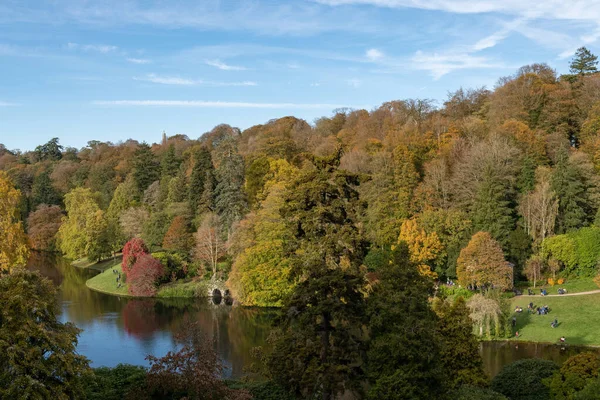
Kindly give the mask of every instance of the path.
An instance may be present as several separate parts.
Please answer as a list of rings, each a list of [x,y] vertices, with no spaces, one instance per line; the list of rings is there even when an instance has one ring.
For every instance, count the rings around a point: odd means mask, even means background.
[[[600,289],[596,290],[590,291],[571,293],[568,293],[560,295],[558,294],[549,295],[541,296],[540,294],[534,295],[526,295],[514,296],[517,297],[558,297],[575,296],[584,295],[595,294],[600,293]]]

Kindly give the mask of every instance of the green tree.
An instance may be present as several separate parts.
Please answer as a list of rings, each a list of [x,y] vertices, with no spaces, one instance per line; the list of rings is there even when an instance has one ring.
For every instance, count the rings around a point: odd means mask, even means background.
[[[574,396],[574,400],[600,400],[600,378],[591,381],[586,385],[584,389],[578,392]]]
[[[246,170],[246,182],[245,186],[249,204],[252,209],[257,202],[257,196],[262,190],[266,180],[266,176],[270,169],[270,163],[268,158],[264,156],[261,156],[252,161]]]
[[[489,389],[468,385],[466,385],[461,387],[457,390],[451,393],[452,399],[455,400],[509,400],[505,396]]]
[[[34,182],[32,188],[31,201],[31,205],[34,210],[40,204],[54,205],[60,205],[61,201],[60,196],[54,188],[48,172],[44,171],[34,178]]]
[[[10,274],[0,276],[0,302],[3,306],[0,311],[0,399],[68,399],[83,398],[82,377],[89,371],[88,360],[76,352],[77,338],[80,330],[71,323],[61,323],[58,318],[58,308],[56,290],[51,282],[38,274],[19,269]]]
[[[347,389],[359,389],[361,376],[360,355],[364,337],[361,331],[364,315],[365,299],[361,290],[365,284],[363,276],[359,269],[366,249],[359,227],[356,213],[359,205],[358,192],[352,187],[358,183],[357,178],[338,169],[341,151],[334,156],[325,158],[311,157],[312,168],[307,166],[293,182],[285,198],[282,216],[286,222],[292,238],[286,247],[291,261],[291,277],[299,281],[285,303],[277,320],[273,348],[267,359],[267,367],[273,379],[291,391],[308,397],[315,396],[328,400]]]
[[[203,192],[205,189],[205,184],[207,177],[207,173],[213,173],[214,168],[210,151],[206,147],[202,147],[194,152],[193,157],[194,158],[193,163],[192,171],[189,179],[188,194],[190,205],[194,214],[197,212]]]
[[[470,312],[463,297],[458,297],[454,301],[438,299],[432,306],[439,319],[436,326],[437,337],[440,342],[440,360],[443,366],[449,389],[457,389],[462,385],[483,386],[487,385],[487,377],[483,369],[483,362],[479,350],[479,343],[473,333],[473,322],[470,316]]]
[[[49,160],[54,161],[60,160],[62,157],[62,153],[63,147],[59,143],[59,138],[53,138],[44,145],[37,146],[34,152],[38,160],[43,161]]]
[[[493,378],[491,388],[495,391],[501,393],[512,400],[545,400],[550,398],[550,389],[545,385],[545,380],[551,377],[559,368],[557,364],[551,360],[535,359],[523,359],[504,366],[500,373]]]
[[[587,384],[598,378],[600,371],[600,360],[596,354],[591,352],[585,352],[571,357],[561,366],[559,371],[553,375],[549,383],[550,391],[553,399],[562,400],[572,399],[575,394],[585,388]]]
[[[577,49],[577,50],[570,64],[570,70],[571,74],[578,75],[582,76],[583,75],[593,74],[599,71],[597,69],[598,61],[598,57],[593,54],[585,47],[581,47]]]
[[[174,177],[178,172],[181,161],[177,156],[174,144],[171,143],[167,149],[162,156],[161,161],[161,177]]]
[[[136,185],[138,193],[143,193],[151,184],[159,179],[160,169],[160,165],[157,160],[156,157],[151,148],[147,143],[141,143],[135,151],[133,158],[133,178]]]
[[[85,398],[89,400],[121,400],[126,399],[129,392],[141,387],[145,383],[146,375],[146,367],[123,364],[119,364],[112,368],[105,367],[95,368],[92,375],[85,378]]]
[[[224,153],[216,170],[216,174],[218,182],[215,189],[215,210],[219,216],[226,230],[229,230],[234,222],[240,221],[246,211],[247,205],[243,190],[244,180],[244,161],[237,151],[235,144],[228,140],[226,143],[222,143],[220,151]]]
[[[428,298],[433,292],[433,282],[419,273],[418,268],[409,261],[408,250],[403,244],[394,249],[389,260],[377,271],[379,279],[368,299],[369,335],[370,339],[367,355],[368,379],[372,383],[367,397],[374,399],[417,399],[438,398],[446,392],[446,385],[440,353],[440,345],[436,336],[436,316],[429,306]]]

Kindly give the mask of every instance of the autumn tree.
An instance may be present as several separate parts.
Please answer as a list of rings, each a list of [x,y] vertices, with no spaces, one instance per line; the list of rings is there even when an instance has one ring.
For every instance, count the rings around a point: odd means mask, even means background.
[[[557,373],[551,379],[549,385],[551,394],[553,399],[573,399],[575,394],[585,388],[586,385],[595,379],[600,375],[600,360],[597,354],[590,352],[584,352],[571,357],[564,362]]]
[[[329,157],[309,157],[312,166],[306,166],[292,183],[285,197],[282,214],[292,237],[285,250],[290,257],[291,277],[298,282],[290,295],[285,301],[276,325],[272,350],[267,358],[267,367],[274,380],[291,391],[306,396],[319,396],[324,400],[328,400],[346,390],[357,389],[362,374],[359,362],[364,335],[360,330],[364,313],[365,301],[362,291],[365,282],[360,267],[367,247],[358,224],[359,198],[354,186],[359,183],[357,177],[338,169],[341,152]]]
[[[28,230],[28,235],[33,249],[43,251],[52,251],[56,250],[56,241],[55,237],[62,223],[63,212],[59,206],[53,205],[52,206],[41,204],[35,211],[31,212],[27,220]]]
[[[467,303],[467,305],[470,310],[470,317],[473,321],[479,336],[485,336],[488,338],[499,337],[503,330],[502,322],[503,316],[503,311],[500,303],[497,299],[478,293],[473,296]]]
[[[120,216],[119,221],[122,231],[125,236],[127,240],[131,239],[135,237],[140,237],[143,231],[143,227],[146,222],[150,217],[150,213],[146,209],[142,207],[131,207],[122,212]]]
[[[23,228],[22,223],[19,219],[19,203],[21,199],[21,194],[19,190],[15,189],[10,179],[5,172],[0,171],[0,230],[2,233],[0,236],[0,271],[10,271],[13,267],[22,266],[26,264],[29,252],[26,241],[26,237]]]
[[[540,167],[536,172],[537,178],[537,183],[534,190],[524,195],[519,204],[519,213],[524,217],[526,233],[532,237],[534,244],[539,245],[546,237],[551,236],[554,232],[555,224],[558,211],[559,200],[551,187],[550,172],[547,168]]]
[[[164,268],[160,262],[148,254],[143,254],[138,257],[127,275],[128,289],[130,294],[134,296],[149,297],[156,295],[157,291],[157,285],[160,279],[164,274]]]
[[[432,270],[433,261],[437,258],[442,251],[443,247],[436,232],[432,232],[431,234],[427,234],[424,229],[419,227],[416,220],[411,219],[406,221],[402,224],[400,232],[399,242],[405,242],[408,246],[411,262],[418,266],[420,273],[424,275],[433,278],[437,278],[437,273]]]
[[[498,242],[487,232],[477,232],[473,236],[468,244],[461,252],[457,262],[457,277],[460,284],[465,287],[472,285],[478,287],[491,287],[506,290],[511,288],[513,284],[513,268],[505,259],[501,248]]]
[[[527,260],[524,271],[526,277],[527,277],[528,281],[533,282],[533,287],[536,288],[536,282],[540,280],[542,276],[542,271],[544,270],[545,264],[543,258],[538,255],[534,255],[528,260]]]
[[[189,224],[187,220],[184,216],[176,216],[173,220],[166,233],[163,240],[162,247],[167,250],[183,252],[184,253],[189,251],[192,245],[192,236],[189,230]]]
[[[126,277],[140,257],[149,253],[148,249],[146,245],[142,239],[138,238],[133,238],[126,243],[123,249],[122,264],[122,270]]]
[[[194,253],[197,259],[199,259],[210,267],[212,272],[212,279],[217,278],[217,268],[219,259],[226,254],[226,244],[222,237],[223,234],[221,230],[219,218],[216,214],[211,213],[204,216],[201,224],[194,236],[195,240],[195,244]]]
[[[24,398],[37,399],[68,399],[83,398],[82,377],[89,372],[88,360],[76,351],[80,330],[70,322],[64,323],[60,322],[58,314],[58,298],[52,282],[36,273],[29,272],[18,268],[10,274],[0,275],[0,302],[3,306],[0,310],[0,373],[0,399],[20,399]]]

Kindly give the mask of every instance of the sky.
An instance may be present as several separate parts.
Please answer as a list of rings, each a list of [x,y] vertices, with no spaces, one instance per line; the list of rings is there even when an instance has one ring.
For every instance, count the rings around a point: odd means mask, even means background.
[[[499,77],[513,74],[520,66],[544,61],[560,73],[566,72],[575,49],[583,45],[600,54],[600,0],[589,0],[343,0],[0,0],[0,142],[10,149],[30,150],[57,136],[63,145],[81,148],[90,140],[120,142],[130,138],[151,143],[160,141],[163,130],[169,135],[183,134],[195,139],[222,122],[242,129],[290,114],[312,123],[318,117],[332,115],[334,109],[343,107],[372,109],[387,101],[411,98],[434,99],[440,107],[450,92],[459,88],[494,87]]]

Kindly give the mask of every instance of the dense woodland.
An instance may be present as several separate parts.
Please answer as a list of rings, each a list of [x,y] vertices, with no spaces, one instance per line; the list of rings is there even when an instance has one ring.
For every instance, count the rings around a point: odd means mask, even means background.
[[[290,116],[242,130],[222,124],[197,139],[163,134],[162,141],[151,145],[130,140],[121,143],[91,142],[83,149],[62,148],[57,137],[29,152],[0,148],[0,207],[15,210],[15,218],[0,219],[0,229],[9,233],[0,247],[0,266],[6,270],[26,261],[23,228],[31,250],[61,251],[71,259],[101,260],[124,250],[124,263],[139,294],[153,295],[158,284],[187,279],[225,280],[238,304],[284,307],[272,336],[272,350],[264,354],[258,349],[263,374],[298,395],[328,398],[345,391],[364,392],[371,398],[439,398],[454,390],[479,390],[472,398],[484,398],[479,386],[487,386],[472,329],[484,337],[511,336],[501,292],[512,289],[516,281],[597,276],[600,257],[600,76],[596,72],[597,58],[583,47],[572,61],[570,74],[560,75],[546,64],[531,64],[500,80],[494,88],[457,89],[440,105],[428,99],[392,100],[371,111],[344,109],[310,123]],[[478,293],[469,300],[444,300],[449,279]]]

